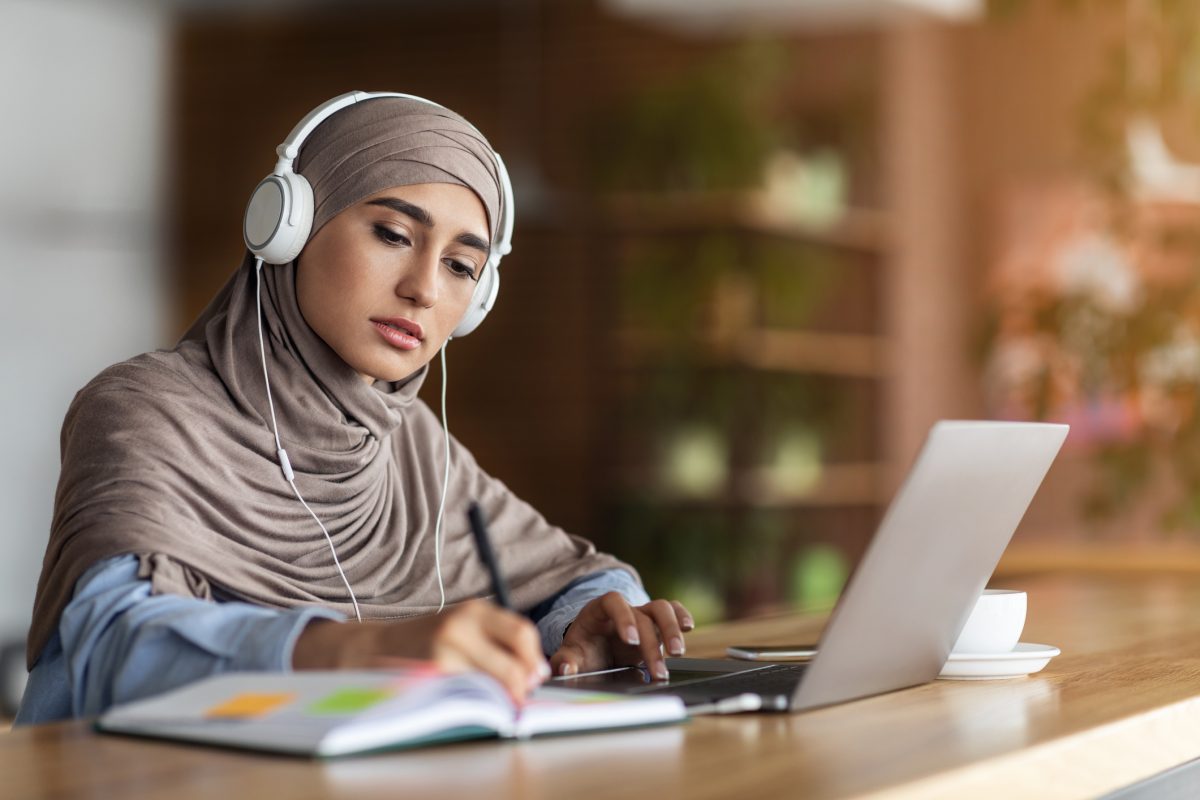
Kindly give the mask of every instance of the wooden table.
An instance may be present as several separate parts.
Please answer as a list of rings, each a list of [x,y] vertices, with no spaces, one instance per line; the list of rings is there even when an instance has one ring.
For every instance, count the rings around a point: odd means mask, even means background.
[[[1200,756],[1200,579],[1184,574],[1042,575],[1004,584],[1029,590],[1030,617],[1023,640],[1059,645],[1064,653],[1035,677],[987,682],[943,682],[804,714],[700,718],[681,726],[511,742],[474,742],[401,753],[316,762],[98,735],[78,721],[0,734],[0,796],[129,798],[339,797],[586,798],[765,798],[769,797],[1006,798],[1095,797]],[[822,618],[777,617],[711,627],[689,636],[689,655],[715,655],[734,640],[780,643],[817,634]]]

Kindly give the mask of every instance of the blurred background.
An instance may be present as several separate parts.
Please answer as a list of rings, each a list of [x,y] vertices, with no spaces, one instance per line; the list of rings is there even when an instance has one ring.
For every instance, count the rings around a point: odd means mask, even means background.
[[[1193,3],[1164,0],[383,0],[0,0],[0,343],[5,456],[0,462],[0,641],[11,641],[6,681],[24,678],[20,655],[51,517],[61,421],[73,393],[108,363],[173,343],[240,261],[243,205],[293,123],[321,101],[350,89],[405,91],[441,101],[478,125],[507,160],[516,187],[516,231],[499,304],[479,333],[451,346],[450,426],[485,466],[556,523],[636,564],[652,594],[680,598],[704,621],[833,602],[932,422],[945,417],[1058,420],[1074,425],[1067,445],[1002,562],[1001,572],[1140,565],[1200,569],[1200,426],[1195,413],[1200,374],[1200,15]]]

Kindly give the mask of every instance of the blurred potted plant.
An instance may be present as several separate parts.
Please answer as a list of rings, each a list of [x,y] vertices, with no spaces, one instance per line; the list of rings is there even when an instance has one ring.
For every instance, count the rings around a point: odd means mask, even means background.
[[[1064,9],[1117,11],[1124,16],[1123,36],[1113,43],[1108,68],[1098,77],[1081,119],[1082,140],[1090,153],[1091,182],[1043,187],[1008,198],[1005,216],[1009,224],[993,275],[994,314],[987,347],[986,385],[993,410],[1001,416],[1056,419],[1073,422],[1072,445],[1090,450],[1100,468],[1083,509],[1092,517],[1108,517],[1161,488],[1164,477],[1174,490],[1164,507],[1161,521],[1167,530],[1200,530],[1200,423],[1196,404],[1200,394],[1200,164],[1184,164],[1170,153],[1162,138],[1163,120],[1186,118],[1180,111],[1197,108],[1200,92],[1195,66],[1200,63],[1200,19],[1191,5],[1170,0],[1141,0],[1122,3],[1062,3]],[[996,18],[1025,11],[1029,0],[992,0],[989,4]]]
[[[771,100],[786,56],[782,48],[769,42],[753,42],[734,47],[679,75],[650,85],[597,118],[593,148],[597,155],[594,183],[600,190],[669,193],[754,188],[761,183],[765,161],[782,139],[782,130],[771,113]]]

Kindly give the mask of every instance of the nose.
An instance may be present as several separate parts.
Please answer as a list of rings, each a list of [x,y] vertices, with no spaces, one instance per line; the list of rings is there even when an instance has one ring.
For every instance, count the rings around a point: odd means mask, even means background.
[[[395,292],[399,297],[410,300],[417,305],[426,308],[432,307],[438,300],[438,259],[436,255],[415,255],[404,268],[396,283]]]

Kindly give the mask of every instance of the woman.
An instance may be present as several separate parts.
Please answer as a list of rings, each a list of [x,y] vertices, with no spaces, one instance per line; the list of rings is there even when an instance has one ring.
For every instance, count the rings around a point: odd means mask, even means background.
[[[504,166],[477,129],[446,108],[409,96],[361,96],[340,110],[315,112],[294,166],[312,187],[311,225],[279,265],[263,265],[253,251],[174,349],[144,354],[106,369],[75,397],[62,431],[62,470],[27,650],[31,676],[17,720],[22,724],[90,714],[221,671],[372,667],[429,659],[446,670],[479,669],[494,675],[518,701],[549,676],[643,661],[655,676],[667,677],[663,651],[681,655],[692,620],[681,604],[647,598],[631,568],[550,524],[477,465],[416,396],[431,361],[462,322],[481,282],[496,268],[506,207]],[[481,506],[520,615],[488,603],[489,581],[468,529],[466,509],[472,500]],[[248,243],[255,223],[247,212]]]

